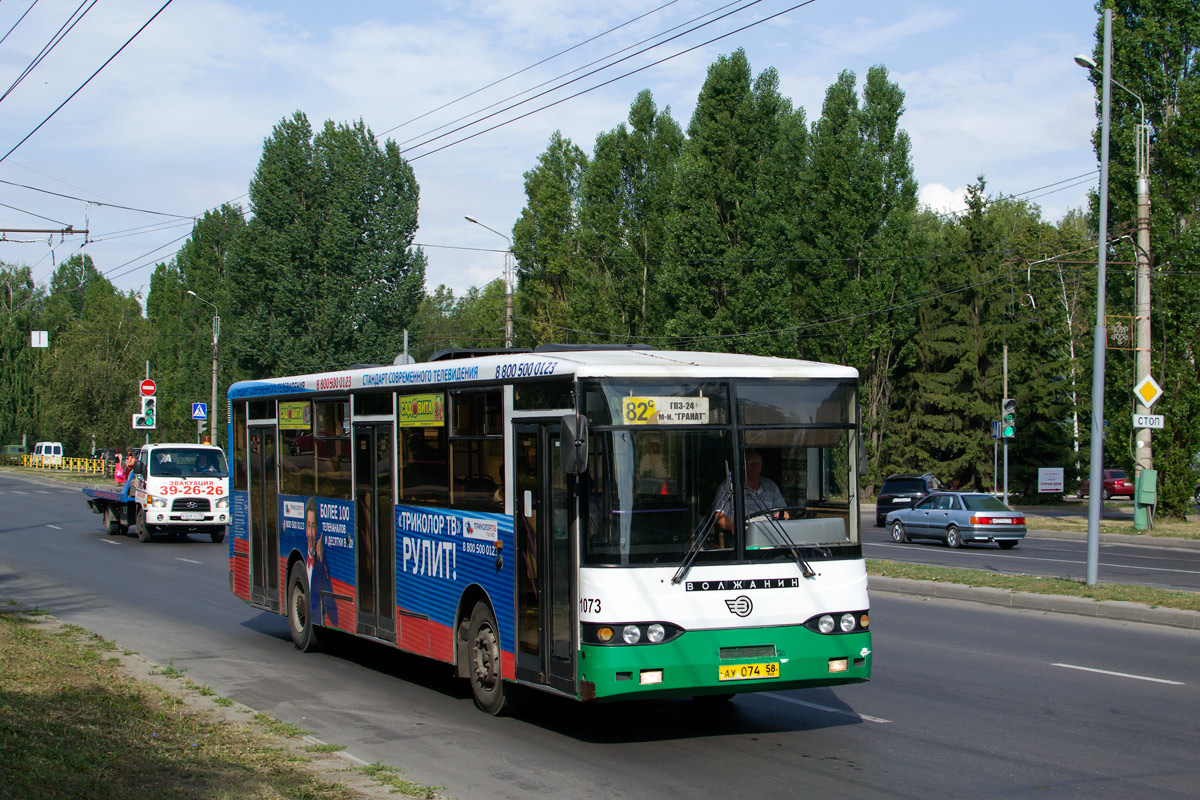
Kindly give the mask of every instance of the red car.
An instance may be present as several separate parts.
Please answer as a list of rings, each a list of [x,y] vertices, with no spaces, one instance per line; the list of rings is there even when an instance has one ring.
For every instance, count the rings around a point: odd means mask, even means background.
[[[1103,482],[1102,499],[1107,500],[1113,497],[1134,497],[1134,483],[1124,470],[1116,469],[1103,469]],[[1089,480],[1085,479],[1080,487],[1080,496],[1084,497],[1089,495]]]

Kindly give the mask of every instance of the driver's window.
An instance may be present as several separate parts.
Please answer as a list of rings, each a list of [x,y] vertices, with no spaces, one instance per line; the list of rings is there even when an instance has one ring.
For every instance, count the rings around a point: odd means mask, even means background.
[[[927,497],[917,504],[916,508],[925,509],[932,509],[936,508],[936,497]]]

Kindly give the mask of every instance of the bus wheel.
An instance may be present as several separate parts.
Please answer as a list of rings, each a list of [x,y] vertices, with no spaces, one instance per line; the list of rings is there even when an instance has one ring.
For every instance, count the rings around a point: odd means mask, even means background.
[[[225,537],[225,533],[224,529],[219,531],[215,531],[210,533],[210,538],[213,543],[221,543]]]
[[[499,636],[494,616],[486,603],[480,601],[474,607],[468,628],[469,664],[469,677],[476,705],[485,712],[492,715],[499,715],[505,706],[504,685],[501,677]]]
[[[144,510],[139,510],[135,523],[137,534],[139,541],[145,543],[151,541],[153,537],[145,520],[145,515]]]
[[[290,635],[295,647],[303,652],[311,652],[317,649],[319,636],[312,620],[308,579],[304,563],[298,560],[293,566],[289,575],[287,599],[288,603],[288,615]]]

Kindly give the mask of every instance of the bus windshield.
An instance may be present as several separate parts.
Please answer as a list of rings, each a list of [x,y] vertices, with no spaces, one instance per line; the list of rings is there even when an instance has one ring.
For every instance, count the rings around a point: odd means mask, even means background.
[[[699,405],[710,416],[728,424],[706,425],[682,417],[696,409],[685,386],[672,398],[661,385],[649,391],[622,386],[627,414],[612,404],[612,414],[591,432],[583,520],[583,563],[591,565],[677,565],[695,549],[697,563],[793,558],[799,553],[807,560],[860,556],[857,516],[854,401],[853,385],[831,382],[815,391],[813,382],[772,382],[732,384],[737,399],[735,420],[713,413],[725,394],[709,392],[713,401]],[[634,404],[648,401],[677,409],[678,424],[662,412],[649,424],[603,425],[632,419]]]

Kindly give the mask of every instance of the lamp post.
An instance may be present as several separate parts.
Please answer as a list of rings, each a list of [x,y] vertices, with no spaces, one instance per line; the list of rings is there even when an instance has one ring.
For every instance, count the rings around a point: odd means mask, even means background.
[[[1135,298],[1135,314],[1137,322],[1135,337],[1135,361],[1136,381],[1150,374],[1151,367],[1150,244],[1149,157],[1149,129],[1146,123],[1145,106],[1139,95],[1110,76],[1110,69],[1102,72],[1110,81],[1133,97],[1139,105],[1140,119],[1135,138],[1135,156],[1137,219]],[[1137,447],[1135,451],[1136,472],[1153,468],[1150,428],[1137,431]],[[1077,64],[1089,70],[1101,71],[1092,59],[1084,55],[1078,55],[1073,58]],[[1138,415],[1147,415],[1150,409],[1140,401],[1137,406]]]
[[[215,304],[200,297],[192,290],[187,290],[187,294],[212,307],[214,311],[212,322],[212,371],[211,402],[209,416],[209,422],[212,441],[217,441],[217,424],[218,420],[217,401],[218,377],[218,345],[220,325],[220,318]]]
[[[1107,256],[1109,141],[1111,89],[1111,34],[1112,10],[1106,8],[1103,12],[1103,43],[1101,148],[1100,159],[1098,255],[1097,268],[1097,303],[1096,324],[1094,330],[1088,521],[1086,556],[1086,582],[1090,585],[1097,583],[1099,543],[1099,528],[1102,498],[1104,387],[1106,337],[1105,324],[1105,289]]]
[[[465,215],[465,220],[478,225],[505,239],[509,246],[505,253],[504,271],[505,291],[505,347],[510,349],[513,345],[513,281],[512,268],[513,256],[511,239],[498,231],[489,227],[470,215]]]

